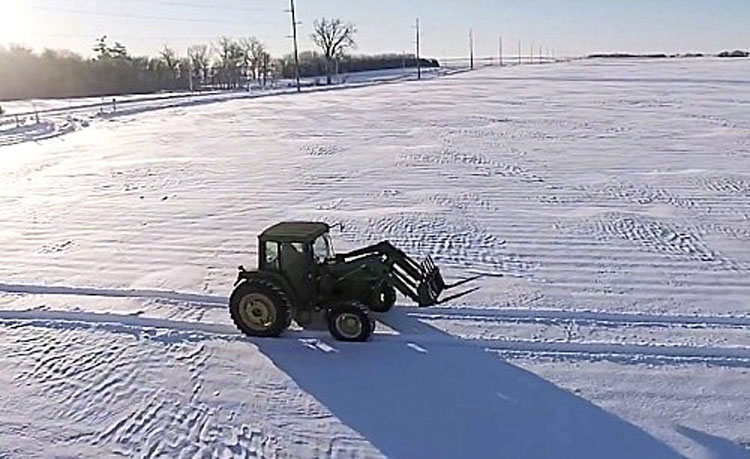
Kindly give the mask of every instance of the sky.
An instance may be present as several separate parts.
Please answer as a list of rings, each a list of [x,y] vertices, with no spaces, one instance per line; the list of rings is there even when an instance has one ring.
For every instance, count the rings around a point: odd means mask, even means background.
[[[314,20],[321,17],[334,17],[353,22],[358,28],[356,53],[413,52],[415,39],[414,21],[421,18],[422,55],[438,58],[465,57],[469,52],[469,29],[473,31],[476,55],[490,57],[498,54],[499,36],[503,37],[505,55],[517,55],[519,40],[526,55],[533,43],[536,55],[540,46],[559,56],[577,56],[596,52],[667,53],[696,52],[716,52],[727,49],[750,49],[750,0],[379,0],[297,0],[301,49],[312,49],[311,33]],[[280,57],[292,50],[289,0],[0,0],[0,44],[20,44],[39,50],[46,48],[67,49],[89,56],[95,37],[105,35],[126,45],[132,54],[154,54],[166,45],[184,55],[189,45],[213,42],[218,36],[239,37],[255,36],[265,42],[272,54]]]

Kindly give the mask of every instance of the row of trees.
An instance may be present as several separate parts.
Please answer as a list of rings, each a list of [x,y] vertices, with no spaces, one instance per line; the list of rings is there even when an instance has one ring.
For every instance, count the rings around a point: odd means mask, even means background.
[[[186,90],[208,88],[235,89],[253,84],[265,85],[280,78],[292,78],[295,73],[294,55],[272,58],[264,44],[255,37],[239,39],[221,38],[211,45],[191,46],[183,56],[166,46],[154,57],[133,56],[123,44],[103,36],[97,40],[93,48],[95,57],[85,58],[72,52],[47,50],[39,54],[23,47],[0,48],[0,100],[39,98],[60,98],[154,92],[168,90]],[[382,69],[417,65],[413,56],[388,55],[374,56],[349,56],[348,52],[356,47],[355,36],[357,31],[355,25],[336,19],[322,19],[314,22],[313,40],[321,52],[304,52],[300,54],[300,76],[305,77],[327,76],[329,85],[335,73]],[[437,61],[422,60],[422,66],[438,66]]]
[[[169,72],[167,66],[161,59],[144,57],[119,57],[87,59],[70,52],[47,50],[40,54],[35,53],[28,49],[20,47],[13,47],[9,49],[0,49],[0,100],[17,99],[85,96],[156,91],[170,86],[167,82]]]
[[[165,46],[156,57],[142,57],[132,56],[124,45],[118,42],[110,43],[106,37],[100,37],[94,47],[95,57],[86,59],[72,52],[47,50],[39,54],[22,47],[0,48],[0,100],[38,98],[91,96],[153,92],[167,90],[186,90],[204,87],[218,87],[231,89],[250,82],[264,83],[277,74],[275,63],[261,42],[255,38],[236,40],[220,38],[214,46],[200,45],[190,47],[186,56],[179,56],[174,49]]]
[[[735,50],[733,51],[724,51],[718,54],[718,57],[727,58],[745,58],[750,57],[750,52],[741,50]]]
[[[332,74],[339,73],[345,73],[404,68],[412,68],[417,66],[417,60],[414,55],[398,54],[382,54],[380,55],[346,55],[330,64],[333,69]],[[300,77],[308,78],[327,75],[329,64],[325,57],[320,53],[312,51],[307,51],[299,54]],[[286,79],[294,78],[295,72],[293,55],[287,55],[277,61],[279,76]],[[420,65],[424,68],[441,66],[437,60],[421,58]]]

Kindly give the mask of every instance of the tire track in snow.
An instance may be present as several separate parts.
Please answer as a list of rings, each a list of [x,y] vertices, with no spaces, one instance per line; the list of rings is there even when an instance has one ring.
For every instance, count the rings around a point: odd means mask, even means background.
[[[746,177],[735,175],[726,175],[722,176],[700,177],[691,180],[696,184],[705,190],[724,195],[736,197],[743,196],[750,198],[750,177]]]
[[[612,325],[680,327],[727,327],[750,328],[750,317],[714,316],[699,316],[650,314],[636,313],[617,313],[586,311],[547,310],[537,309],[497,309],[490,310],[474,308],[431,308],[427,310],[410,309],[410,314],[417,318],[436,319],[492,321],[511,321],[545,323],[576,322],[604,326]]]
[[[8,322],[17,322],[32,326],[43,326],[64,330],[68,328],[97,328],[129,334],[138,333],[132,329],[160,329],[178,332],[171,335],[151,335],[149,339],[168,342],[181,340],[196,341],[201,339],[205,335],[226,336],[230,339],[239,339],[243,337],[237,334],[237,329],[228,324],[211,324],[167,319],[149,318],[133,315],[52,310],[0,310],[0,320]]]
[[[470,269],[494,273],[504,273],[508,275],[519,275],[534,268],[533,263],[525,257],[508,250],[504,240],[487,231],[473,219],[459,214],[399,213],[384,216],[361,218],[343,217],[337,220],[343,223],[346,228],[344,237],[357,244],[371,244],[387,239],[407,252],[419,257],[428,255],[434,258],[436,262],[466,270]],[[445,196],[435,198],[443,201]]]
[[[488,158],[483,155],[474,153],[464,153],[449,149],[445,149],[436,154],[417,154],[404,156],[397,166],[418,168],[431,167],[439,168],[442,166],[453,173],[464,172],[470,177],[476,176],[510,178],[514,178],[526,183],[543,183],[545,180],[539,176],[517,165],[502,163]]]
[[[377,335],[372,345],[386,345],[415,343],[429,352],[430,346],[479,346],[491,351],[510,356],[530,356],[593,360],[607,360],[626,363],[700,364],[750,368],[750,348],[740,347],[707,347],[675,345],[644,345],[632,344],[490,339],[456,338],[441,335],[437,333],[417,334]],[[0,320],[7,322],[24,322],[29,326],[56,329],[60,327],[59,322],[68,323],[70,328],[101,328],[111,331],[118,331],[123,327],[153,329],[153,328],[185,332],[195,340],[207,340],[220,336],[225,339],[238,340],[246,339],[228,325],[212,324],[122,316],[114,314],[92,314],[62,311],[3,311],[0,315]],[[590,313],[578,316],[593,317],[601,323],[611,324],[616,321],[644,326],[658,326],[695,325],[701,323],[711,323],[715,326],[730,326],[749,327],[750,319],[742,318],[673,317],[658,315],[651,318],[646,314],[625,315],[606,314],[597,318]],[[275,341],[282,344],[291,341],[298,343],[302,340],[313,337],[320,337],[320,333],[291,331]],[[386,315],[382,318],[385,324],[395,330],[403,328],[404,316],[395,317]],[[557,320],[566,320],[576,314],[547,311],[541,311],[542,320],[555,320],[553,313],[562,316]],[[423,317],[416,313],[406,313],[415,319],[426,318],[434,319],[441,316]],[[184,339],[184,335],[171,335],[170,340]],[[446,314],[455,321],[460,314]],[[520,314],[515,315],[532,319],[529,314]]]
[[[562,229],[568,228],[572,231],[590,235],[602,240],[618,239],[636,244],[648,250],[664,254],[670,257],[684,257],[694,261],[705,263],[713,263],[727,270],[741,272],[750,271],[750,267],[729,257],[723,255],[709,248],[699,235],[693,233],[687,228],[681,228],[676,225],[656,219],[633,214],[610,213],[601,217],[569,224],[561,221],[556,225]]]
[[[16,377],[16,384],[34,384],[53,407],[53,414],[58,421],[68,419],[83,429],[84,433],[74,435],[62,442],[73,444],[84,442],[103,451],[115,451],[119,454],[135,457],[265,457],[277,455],[280,449],[275,439],[256,428],[226,422],[238,414],[219,405],[208,405],[203,400],[204,373],[213,354],[206,342],[221,338],[230,341],[243,339],[233,327],[144,318],[112,314],[85,313],[70,311],[6,311],[0,311],[0,321],[13,332],[6,335],[11,342],[9,359],[21,359],[21,370]],[[93,346],[99,340],[107,341],[107,346]]]
[[[724,348],[706,347],[672,346],[601,343],[547,342],[541,342],[522,340],[513,340],[501,341],[490,340],[474,342],[483,346],[489,351],[510,357],[527,357],[593,361],[609,361],[628,364],[696,364],[716,366],[750,368],[750,348]]]
[[[223,297],[148,289],[111,289],[87,287],[50,286],[27,284],[6,284],[0,283],[0,292],[27,295],[54,295],[77,296],[88,296],[110,298],[139,298],[192,303],[209,307],[223,307],[227,305],[228,299]]]
[[[672,192],[642,184],[638,184],[631,182],[616,180],[605,184],[586,186],[582,188],[589,196],[590,201],[595,201],[613,199],[621,200],[627,203],[642,205],[657,203],[667,204],[679,208],[692,208],[696,207],[696,202],[692,199],[675,196]]]

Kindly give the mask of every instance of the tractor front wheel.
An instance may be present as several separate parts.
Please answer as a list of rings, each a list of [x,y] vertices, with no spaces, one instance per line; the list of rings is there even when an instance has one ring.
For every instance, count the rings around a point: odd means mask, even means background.
[[[384,286],[381,290],[376,291],[370,304],[370,309],[375,312],[380,313],[388,312],[395,305],[396,299],[396,292],[394,288],[389,286]]]
[[[327,315],[327,320],[330,333],[338,340],[350,342],[360,342],[367,341],[371,336],[375,328],[375,321],[370,318],[367,307],[362,303],[355,301],[349,301],[340,303],[332,308]]]
[[[248,336],[265,337],[277,337],[290,326],[292,317],[292,307],[288,297],[283,290],[271,282],[261,279],[251,279],[239,285],[232,294],[230,300],[230,314],[233,321],[240,330]]]

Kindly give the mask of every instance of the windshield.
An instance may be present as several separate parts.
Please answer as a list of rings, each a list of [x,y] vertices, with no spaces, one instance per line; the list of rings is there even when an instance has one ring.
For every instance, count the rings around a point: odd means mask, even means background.
[[[327,260],[335,257],[331,240],[328,234],[324,234],[316,239],[313,245],[313,252],[316,262],[323,263]]]

